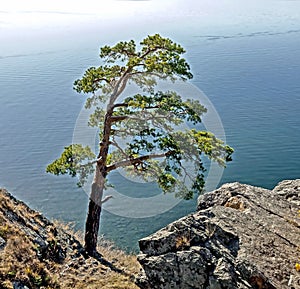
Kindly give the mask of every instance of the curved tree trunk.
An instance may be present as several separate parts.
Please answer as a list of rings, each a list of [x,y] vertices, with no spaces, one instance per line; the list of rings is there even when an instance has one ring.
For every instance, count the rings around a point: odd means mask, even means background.
[[[104,186],[105,177],[101,171],[98,165],[97,165],[93,182],[91,188],[91,192],[89,201],[88,212],[85,227],[85,249],[88,255],[93,256],[97,253],[97,242],[100,223],[100,219],[102,207],[102,201]]]

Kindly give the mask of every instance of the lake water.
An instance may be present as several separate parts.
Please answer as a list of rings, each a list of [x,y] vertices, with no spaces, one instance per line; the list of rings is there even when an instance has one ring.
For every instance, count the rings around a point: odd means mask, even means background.
[[[193,84],[203,91],[213,104],[221,118],[228,142],[235,150],[233,161],[225,170],[220,183],[237,181],[267,188],[271,188],[284,179],[300,178],[300,116],[300,21],[295,16],[285,23],[272,19],[270,25],[253,23],[242,27],[230,26],[226,27],[198,28],[199,22],[189,23],[192,29],[186,26],[176,31],[170,22],[161,27],[162,35],[171,37],[184,46],[194,75]],[[131,33],[116,35],[103,34],[95,35],[95,30],[104,31],[100,26],[89,30],[85,26],[82,31],[68,35],[51,33],[47,34],[18,35],[18,30],[11,35],[2,35],[2,39],[6,40],[0,51],[0,186],[6,188],[16,196],[49,217],[74,223],[77,229],[83,228],[88,198],[84,190],[76,188],[76,180],[66,177],[56,177],[45,173],[45,166],[60,154],[63,147],[71,143],[75,123],[84,102],[84,97],[75,93],[72,89],[73,80],[78,79],[87,67],[98,64],[98,49],[101,45],[122,39],[134,38],[138,40],[147,34],[136,28]],[[151,233],[170,222],[194,210],[196,205],[195,200],[187,202],[182,201],[173,209],[150,218],[125,218],[104,211],[102,218],[101,231],[106,237],[115,241],[119,246],[136,251],[138,239]],[[116,181],[124,194],[134,189],[142,192],[140,196],[148,196],[142,185],[134,185],[127,183],[119,176]],[[299,1],[286,1],[286,3],[295,2],[289,9],[299,8]],[[158,28],[151,28],[149,33]]]

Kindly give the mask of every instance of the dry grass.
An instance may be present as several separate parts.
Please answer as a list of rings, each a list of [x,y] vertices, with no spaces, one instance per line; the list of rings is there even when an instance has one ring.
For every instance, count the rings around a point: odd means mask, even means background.
[[[34,232],[46,234],[48,243],[54,246],[49,248],[55,252],[57,243],[62,243],[67,241],[59,239],[60,235],[55,233],[57,231],[62,232],[63,238],[71,238],[81,240],[80,234],[74,234],[69,227],[58,223],[46,223],[42,215],[30,209],[24,204],[13,200],[7,195],[0,194],[0,235],[6,242],[5,247],[0,250],[0,288],[7,289],[13,289],[13,282],[18,281],[32,289],[66,289],[70,288],[75,289],[111,288],[130,289],[135,289],[139,288],[133,283],[133,276],[139,272],[140,267],[134,255],[126,254],[121,250],[117,248],[110,242],[100,239],[98,251],[103,255],[103,259],[110,262],[112,266],[103,265],[100,261],[93,258],[86,258],[79,254],[75,255],[78,248],[73,247],[75,243],[70,242],[70,245],[66,245],[66,257],[61,264],[51,257],[52,252],[46,254],[41,257],[37,244],[33,242]],[[111,269],[114,267],[124,272],[118,273]]]
[[[118,273],[106,266],[102,264],[97,260],[93,258],[85,259],[80,256],[79,263],[85,264],[80,269],[74,268],[78,264],[70,262],[62,271],[58,272],[57,277],[61,279],[61,288],[69,288],[82,289],[86,288],[93,289],[99,288],[124,289],[139,289],[134,283],[133,277],[138,274],[140,267],[135,255],[126,254],[125,252],[115,247],[113,243],[104,239],[100,239],[98,245],[98,252],[100,252],[104,259],[110,262],[115,267],[123,271],[124,273]],[[82,240],[82,234],[79,232],[73,233],[77,238],[78,240]]]
[[[47,262],[41,262],[38,258],[36,248],[25,234],[19,228],[6,224],[2,221],[0,227],[0,236],[6,240],[6,245],[4,249],[0,251],[0,280],[1,284],[0,288],[13,288],[12,281],[20,281],[25,284],[30,288],[40,288],[42,285],[45,288],[59,288],[58,284],[51,277],[51,264]]]

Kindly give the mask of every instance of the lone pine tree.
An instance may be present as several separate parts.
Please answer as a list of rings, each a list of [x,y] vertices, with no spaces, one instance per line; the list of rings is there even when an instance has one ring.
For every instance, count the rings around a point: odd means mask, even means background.
[[[102,203],[108,199],[103,197],[108,175],[111,171],[121,168],[148,181],[156,181],[164,193],[175,193],[177,197],[189,199],[196,193],[200,193],[204,186],[204,174],[203,155],[223,166],[230,160],[233,149],[217,138],[210,132],[193,129],[173,130],[185,121],[195,125],[201,122],[201,116],[207,111],[198,100],[189,99],[185,100],[174,91],[156,91],[157,80],[163,79],[180,80],[187,80],[192,78],[189,65],[182,56],[185,52],[183,48],[169,39],[156,35],[145,37],[138,47],[133,40],[126,42],[120,42],[113,46],[105,46],[100,49],[100,57],[103,63],[98,67],[89,67],[81,78],[75,81],[74,88],[77,92],[87,94],[85,108],[94,108],[89,119],[89,125],[99,128],[99,149],[96,156],[88,146],[84,147],[79,144],[72,144],[65,148],[61,156],[47,167],[47,171],[56,175],[65,174],[79,177],[78,185],[82,186],[90,173],[94,174],[91,190],[85,230],[85,249],[89,255],[95,255],[99,228]],[[137,85],[143,92],[123,97],[122,94],[129,83]],[[190,164],[188,169],[184,168],[184,163]],[[189,179],[189,186],[184,180]]]

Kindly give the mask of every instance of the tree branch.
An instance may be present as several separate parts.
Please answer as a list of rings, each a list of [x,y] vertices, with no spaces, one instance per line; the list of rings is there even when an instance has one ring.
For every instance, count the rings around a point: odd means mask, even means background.
[[[148,117],[145,113],[143,116],[143,117],[125,116],[113,116],[110,118],[111,122],[112,123],[125,120],[125,119],[129,120],[138,121],[142,123],[145,122],[150,121],[155,122],[153,121],[155,120],[162,119],[166,119],[166,117],[164,116],[161,117],[157,116],[149,115]],[[152,124],[155,125],[154,123]]]
[[[110,196],[107,196],[102,200],[100,202],[101,205],[108,201],[110,199],[114,197],[112,195],[108,195]]]
[[[114,116],[110,117],[110,119],[111,123],[118,122],[118,121],[122,121],[129,118],[128,116]]]
[[[160,49],[163,49],[163,47],[159,46],[155,46],[154,48],[150,49],[147,50],[144,54],[139,57],[144,60],[145,57],[152,52],[154,52]]]
[[[150,120],[154,118],[155,117],[153,116],[148,118],[149,119],[143,118],[143,119],[141,118],[133,117],[129,115],[123,115],[117,116],[119,115],[114,115],[109,118],[110,122],[112,123],[125,120],[126,119],[136,120],[141,121]],[[160,106],[150,106],[146,107],[140,108],[142,110],[139,112],[144,112],[145,114],[145,110],[156,109],[160,108]],[[122,103],[114,105],[112,109],[113,109],[116,107],[128,107],[128,104],[123,104]],[[156,117],[155,115],[156,118],[160,118],[158,117]]]
[[[142,156],[135,158],[118,162],[107,167],[107,172],[109,172],[118,168],[123,167],[134,165],[150,159],[159,158],[165,157],[171,154],[170,150],[169,152],[158,154],[154,154]]]
[[[112,109],[114,109],[120,107],[128,107],[128,104],[126,103],[117,103],[113,105]]]
[[[168,77],[168,75],[164,75],[159,73],[151,72],[146,72],[148,74],[151,76],[155,76],[160,79],[167,79]],[[140,74],[145,75],[145,73],[144,71],[136,71],[134,72],[133,72],[129,75],[133,76],[138,75]]]
[[[105,78],[98,78],[94,80],[93,83],[95,83],[99,82],[104,81],[110,85],[112,88],[112,86],[109,80]]]
[[[97,159],[92,161],[81,165],[79,167],[83,168],[84,167],[98,163],[100,160],[100,158]]]
[[[129,157],[119,145],[115,140],[115,138],[113,142],[110,143],[117,148],[122,154],[125,158],[129,158]]]
[[[117,82],[115,86],[114,90],[110,98],[109,107],[109,108],[113,107],[114,103],[118,97],[124,90],[126,86],[128,80],[130,76],[130,74],[129,74],[131,69],[129,67],[120,78]],[[121,88],[120,86],[121,84]]]
[[[111,108],[118,97],[124,90],[126,86],[128,79],[135,74],[138,74],[138,72],[134,73],[131,73],[131,72],[135,66],[140,65],[142,64],[140,63],[138,63],[138,64],[132,67],[128,67],[127,69],[117,82],[115,85],[114,90],[110,98],[109,107]],[[152,49],[150,49],[147,51],[141,56],[140,55],[140,59],[144,60],[146,56],[150,53],[158,50],[159,49],[163,49],[163,47],[161,47],[157,46]],[[149,74],[151,74],[158,77],[162,79],[167,78],[167,76],[162,76],[153,72]],[[143,74],[146,72],[140,72]],[[121,88],[120,86],[121,84]]]

